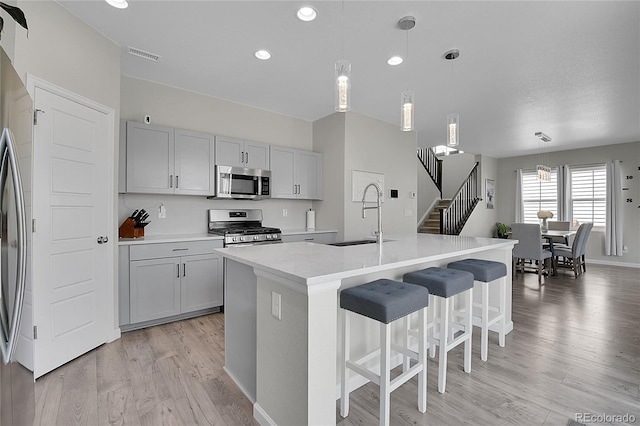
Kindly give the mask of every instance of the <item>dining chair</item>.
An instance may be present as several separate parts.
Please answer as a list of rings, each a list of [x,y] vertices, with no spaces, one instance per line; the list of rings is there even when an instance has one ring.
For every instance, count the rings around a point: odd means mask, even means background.
[[[570,231],[570,221],[548,221],[548,229],[551,230]],[[559,243],[568,244],[568,237],[552,237],[553,243]]]
[[[520,241],[514,246],[512,255],[513,261],[513,271],[514,275],[518,269],[524,273],[526,267],[526,260],[530,260],[535,261],[539,285],[541,281],[543,273],[550,275],[551,271],[552,253],[548,250],[543,249],[543,243],[539,224],[515,223],[511,225],[512,231],[512,238]]]
[[[562,245],[554,245],[555,265],[573,269],[575,277],[576,277],[586,271],[586,266],[585,255],[588,238],[593,227],[593,223],[585,222],[580,225],[577,231],[571,247]],[[561,263],[558,258],[563,258]]]

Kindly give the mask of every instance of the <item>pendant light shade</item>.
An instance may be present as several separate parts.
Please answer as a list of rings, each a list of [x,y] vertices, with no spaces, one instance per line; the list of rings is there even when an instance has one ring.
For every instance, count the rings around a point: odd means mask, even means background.
[[[544,143],[551,142],[552,138],[541,132],[536,132],[535,135],[540,141],[539,142],[541,151],[540,158],[540,163],[536,167],[537,175],[537,179],[542,182],[546,182],[550,181],[551,175],[551,168],[545,164],[547,162],[544,151]]]
[[[339,112],[345,112],[351,110],[350,103],[351,75],[351,65],[349,61],[343,59],[336,62],[335,67],[335,75],[336,79],[335,90],[335,110]]]
[[[455,113],[452,113],[447,116],[447,146],[454,147],[459,145],[459,114]]]
[[[447,117],[447,146],[452,147],[457,147],[459,144],[459,114],[454,112],[454,101],[453,97],[455,85],[453,70],[453,61],[459,57],[460,53],[458,49],[453,49],[445,52],[444,57],[446,60],[451,61],[452,86],[450,91],[451,93],[451,113]]]
[[[400,127],[402,131],[414,131],[414,92],[408,89],[401,93],[401,125]],[[416,21],[413,16],[405,16],[399,20],[398,27],[402,30],[406,31],[406,51],[407,73],[407,83],[409,80],[408,70],[409,48],[409,30],[415,27]]]
[[[401,131],[410,131],[414,130],[414,92],[409,90],[402,92],[401,97]]]

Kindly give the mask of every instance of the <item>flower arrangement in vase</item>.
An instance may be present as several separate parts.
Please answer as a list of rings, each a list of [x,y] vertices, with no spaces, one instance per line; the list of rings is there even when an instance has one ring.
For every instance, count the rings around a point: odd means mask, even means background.
[[[548,230],[548,225],[547,220],[551,218],[553,218],[553,213],[550,211],[541,210],[537,212],[537,217],[542,220],[541,227],[541,232],[547,232]]]

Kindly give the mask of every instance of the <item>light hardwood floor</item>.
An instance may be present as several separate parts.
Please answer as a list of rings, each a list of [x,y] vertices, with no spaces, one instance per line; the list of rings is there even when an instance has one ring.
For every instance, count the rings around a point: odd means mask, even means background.
[[[446,394],[437,393],[437,360],[429,361],[427,414],[417,412],[417,382],[415,377],[392,394],[391,425],[449,425],[470,424],[567,425],[579,413],[634,415],[640,425],[640,271],[636,269],[588,265],[588,271],[576,279],[570,270],[560,270],[558,277],[545,278],[539,287],[535,274],[518,274],[513,283],[513,313],[514,331],[508,335],[505,348],[498,347],[496,334],[491,333],[488,362],[479,359],[479,333],[475,333],[471,375],[462,371],[462,346],[450,352]],[[102,346],[39,379],[36,383],[36,425],[174,424],[183,425],[198,424],[237,425],[254,424],[251,404],[222,369],[224,362],[224,314],[211,315],[123,334],[120,340]],[[352,393],[350,415],[343,420],[336,409],[336,421],[341,425],[369,425],[378,423],[378,386],[369,383]]]

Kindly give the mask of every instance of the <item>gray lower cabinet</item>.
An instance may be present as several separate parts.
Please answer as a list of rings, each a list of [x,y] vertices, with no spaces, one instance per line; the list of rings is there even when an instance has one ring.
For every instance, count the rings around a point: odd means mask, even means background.
[[[120,324],[123,329],[127,330],[188,317],[200,312],[205,313],[223,305],[223,268],[222,257],[212,252],[216,248],[221,247],[221,242],[197,241],[196,242],[149,244],[120,247],[119,301],[120,311]]]

